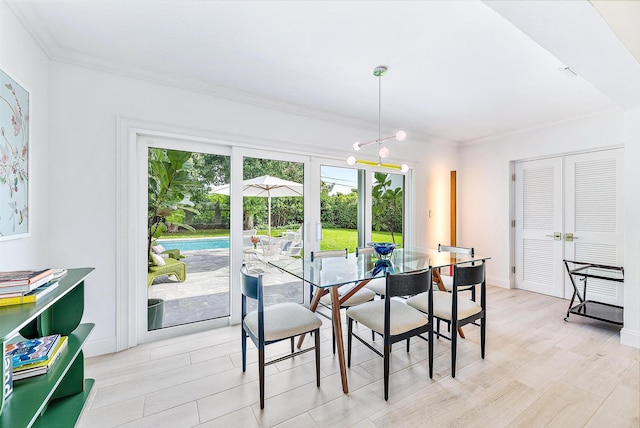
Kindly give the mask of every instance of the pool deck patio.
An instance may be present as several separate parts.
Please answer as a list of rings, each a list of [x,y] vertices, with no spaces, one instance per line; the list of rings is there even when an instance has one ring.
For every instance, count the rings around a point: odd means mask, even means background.
[[[185,258],[181,260],[187,264],[187,278],[185,282],[180,283],[173,278],[163,277],[156,279],[148,289],[148,298],[164,299],[164,307],[163,326],[167,327],[221,317],[228,316],[229,312],[229,249],[210,249],[204,250],[183,251]],[[291,276],[261,262],[257,261],[248,265],[251,272],[264,274],[263,279],[265,286],[265,295],[267,303],[271,302],[292,301],[302,302],[302,282]]]

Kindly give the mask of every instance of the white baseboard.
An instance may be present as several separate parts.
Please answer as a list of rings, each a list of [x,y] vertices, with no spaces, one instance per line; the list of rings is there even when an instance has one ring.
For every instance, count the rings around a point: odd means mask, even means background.
[[[623,328],[620,333],[620,344],[626,345],[637,348],[640,348],[640,331],[634,331],[629,329]]]
[[[116,340],[115,335],[114,337],[100,340],[87,341],[83,347],[83,351],[86,357],[90,357],[112,353],[116,352]]]
[[[510,283],[510,281],[507,277],[507,279],[500,277],[491,276],[487,276],[486,280],[487,284],[494,286],[495,286],[508,289],[511,288]]]

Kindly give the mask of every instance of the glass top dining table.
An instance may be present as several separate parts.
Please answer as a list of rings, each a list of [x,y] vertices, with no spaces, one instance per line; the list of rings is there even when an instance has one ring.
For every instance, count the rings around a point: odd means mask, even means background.
[[[339,257],[317,258],[312,262],[310,257],[300,258],[281,258],[268,263],[316,287],[325,288],[339,286],[379,277],[384,277],[387,271],[384,267],[376,272],[376,254],[367,253],[356,256],[353,252],[346,257]],[[437,250],[423,249],[418,250],[398,248],[389,257],[391,273],[405,273],[431,268],[440,268],[490,259],[490,257],[449,252],[438,252]]]
[[[340,307],[343,302],[374,278],[385,276],[387,272],[394,273],[407,273],[431,268],[435,269],[456,265],[461,265],[488,260],[491,257],[450,252],[440,252],[434,249],[418,249],[396,248],[386,261],[380,262],[375,253],[361,253],[357,256],[353,253],[346,256],[327,257],[317,258],[312,261],[310,257],[298,258],[283,257],[278,260],[269,261],[269,264],[314,286],[316,290],[310,308],[312,312],[316,310],[320,298],[328,292],[331,296],[332,306],[332,318],[336,341],[336,349],[339,361],[343,392],[348,394],[348,387],[340,311]],[[356,284],[345,293],[337,291],[344,289],[343,285]],[[298,340],[298,349],[302,346],[304,335]],[[439,275],[434,273],[434,280],[439,281]]]

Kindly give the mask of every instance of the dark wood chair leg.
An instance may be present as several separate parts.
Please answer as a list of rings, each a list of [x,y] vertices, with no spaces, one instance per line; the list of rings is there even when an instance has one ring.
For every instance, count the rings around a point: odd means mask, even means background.
[[[336,329],[332,328],[332,336],[333,352],[334,356],[336,353],[336,343],[335,330]],[[333,321],[332,322],[333,324]]]
[[[246,372],[246,350],[247,344],[246,346],[247,338],[244,329],[241,329],[242,339],[242,368],[243,372]]]
[[[320,387],[320,340],[319,329],[317,329],[314,336],[315,338],[315,351],[316,365],[317,387]]]
[[[259,349],[258,353],[259,377],[260,399],[260,408],[264,410],[264,379],[265,357],[265,353],[264,349]]]
[[[348,329],[347,336],[348,336],[347,349],[347,367],[350,367],[351,359],[352,339],[352,329],[353,321],[351,318],[347,317],[348,321],[347,325]]]
[[[451,359],[452,377],[455,378],[456,360],[457,338],[457,334],[451,334]]]
[[[429,368],[429,377],[433,379],[433,330],[431,329],[428,336],[428,348]]]
[[[391,345],[385,345],[384,348],[384,391],[385,401],[388,400],[389,386],[390,356],[390,351]]]
[[[486,330],[486,319],[483,315],[483,318],[481,318],[481,325],[480,329],[481,337],[481,356],[483,360],[485,357],[485,350]]]

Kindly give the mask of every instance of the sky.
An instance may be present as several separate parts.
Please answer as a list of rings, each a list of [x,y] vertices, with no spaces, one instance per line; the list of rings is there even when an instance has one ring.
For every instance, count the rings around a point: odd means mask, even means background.
[[[329,194],[334,194],[341,193],[346,194],[351,193],[351,190],[358,187],[357,180],[357,169],[336,167],[323,165],[321,168],[321,180],[322,182],[335,184],[333,191]]]

